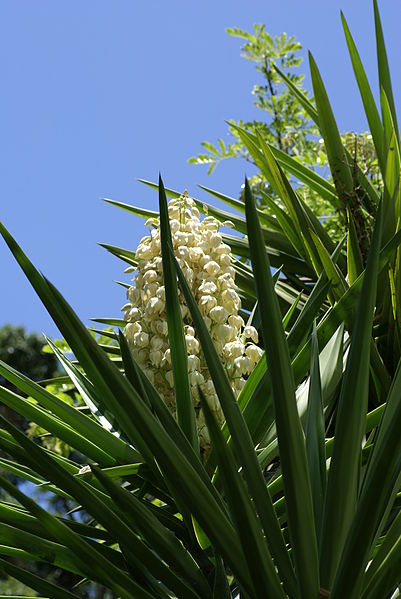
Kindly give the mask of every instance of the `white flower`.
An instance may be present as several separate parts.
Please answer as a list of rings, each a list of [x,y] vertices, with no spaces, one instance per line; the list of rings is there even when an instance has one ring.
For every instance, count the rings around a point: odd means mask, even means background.
[[[158,350],[154,350],[156,351],[150,351],[149,354],[149,358],[152,365],[153,366],[157,368],[160,366],[163,356],[162,352]]]
[[[126,336],[128,340],[133,340],[135,334],[142,331],[141,326],[138,322],[129,322],[126,326],[124,331]]]
[[[217,250],[218,246],[222,243],[222,238],[220,234],[216,233],[215,233],[211,235],[209,241],[210,247],[214,249],[215,250]]]
[[[188,256],[190,261],[195,262],[195,263],[199,261],[203,258],[204,254],[202,249],[199,247],[190,247],[188,251]]]
[[[217,287],[215,283],[211,281],[204,281],[199,288],[199,291],[203,292],[207,294],[215,294],[217,290]]]
[[[215,327],[214,326],[214,331],[216,338],[222,342],[224,344],[234,339],[236,332],[235,328],[227,324],[220,324]]]
[[[155,323],[155,329],[158,334],[163,336],[167,336],[168,334],[168,329],[167,322],[164,320],[157,320]]]
[[[189,335],[185,335],[185,338],[188,351],[191,354],[198,354],[199,352],[199,343],[197,339],[193,336]]]
[[[157,281],[159,277],[158,273],[154,270],[149,270],[144,273],[143,278],[144,283],[151,283]]]
[[[216,323],[221,324],[225,322],[227,318],[227,312],[223,307],[219,306],[216,306],[210,310],[209,315],[212,321]]]
[[[170,349],[167,349],[164,354],[164,360],[169,364],[167,365],[171,365],[171,353]]]
[[[220,267],[221,266],[229,266],[231,262],[231,256],[228,254],[222,254],[219,258]]]
[[[231,254],[231,250],[230,246],[224,243],[221,243],[221,244],[215,247],[214,249],[215,253],[219,254],[220,255],[229,255]]]
[[[133,339],[134,345],[139,348],[143,348],[149,345],[149,336],[147,333],[143,332],[139,332],[135,334],[134,333]]]
[[[166,372],[165,377],[171,389],[172,388],[174,387],[174,379],[173,372],[174,371],[170,370]]]
[[[258,334],[256,329],[252,326],[246,326],[244,329],[244,330],[243,334],[245,338],[251,338],[254,343],[258,343]]]
[[[249,344],[246,348],[245,352],[248,357],[250,358],[252,365],[253,365],[257,364],[263,354],[263,353],[262,349],[257,346],[253,344]]]
[[[221,297],[222,301],[222,305],[225,307],[228,312],[237,312],[241,306],[240,299],[237,293],[232,289],[228,288],[223,292]]]
[[[189,373],[189,377],[190,385],[193,386],[201,385],[204,381],[204,377],[203,376],[200,372],[196,371],[194,371]]]
[[[191,373],[192,372],[196,370],[199,370],[200,366],[200,359],[195,355],[189,355],[188,358],[188,369]]]
[[[200,305],[204,314],[208,314],[217,304],[217,298],[211,295],[205,295],[200,297]]]
[[[217,263],[217,262],[210,260],[212,261],[207,262],[204,267],[204,271],[206,271],[209,275],[214,276],[220,271],[220,267]]]
[[[250,361],[249,357],[245,356],[244,356],[239,357],[234,359],[234,364],[238,375],[241,376],[245,374],[247,374],[250,369]]]
[[[156,335],[152,337],[150,341],[150,346],[152,350],[161,350],[163,347],[165,343],[164,339],[161,337]]]
[[[241,316],[235,315],[230,315],[228,319],[228,323],[232,326],[237,328],[238,329],[244,327],[244,322]]]
[[[235,341],[225,344],[223,352],[225,357],[228,359],[233,360],[236,358],[241,357],[244,353],[244,348],[245,350],[244,344],[239,341],[240,340],[235,340]]]

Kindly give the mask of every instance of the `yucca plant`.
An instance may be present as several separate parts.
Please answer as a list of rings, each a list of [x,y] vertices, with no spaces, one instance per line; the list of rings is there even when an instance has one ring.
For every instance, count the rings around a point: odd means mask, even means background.
[[[176,419],[138,362],[123,332],[107,333],[119,343],[106,347],[97,343],[56,288],[38,271],[2,224],[1,234],[75,355],[72,361],[54,344],[50,343],[66,372],[66,380],[79,394],[88,411],[70,404],[0,361],[0,374],[23,394],[0,388],[0,400],[76,450],[66,458],[31,440],[1,416],[0,449],[9,457],[0,459],[2,488],[17,502],[0,501],[0,565],[4,571],[50,599],[76,598],[79,589],[62,589],[23,568],[32,560],[45,562],[97,583],[119,598],[282,598],[382,599],[393,594],[401,583],[401,518],[399,497],[401,465],[401,383],[399,321],[400,252],[399,139],[387,61],[376,3],[375,14],[382,110],[381,118],[344,19],[346,37],[385,184],[381,196],[344,148],[315,62],[310,58],[316,108],[287,80],[289,86],[317,124],[325,141],[334,186],[293,159],[267,146],[262,137],[239,130],[243,142],[287,209],[272,206],[274,217],[257,210],[247,181],[243,202],[211,192],[245,215],[245,219],[208,206],[207,211],[221,221],[231,220],[247,238],[224,237],[238,259],[234,264],[245,316],[251,316],[260,333],[265,354],[248,377],[237,399],[203,316],[173,250],[166,196],[180,196],[158,181],[159,214],[112,202],[143,216],[160,218],[162,268],[176,410]],[[225,420],[221,427],[200,387],[197,392],[211,441],[211,453],[200,455],[196,415],[188,373],[188,357],[179,298],[184,298]],[[290,172],[348,214],[347,238],[335,246],[313,213],[302,201],[284,172]],[[90,515],[89,521],[53,515],[8,481],[9,472],[68,500],[72,510]],[[136,253],[110,245],[105,247],[136,268]],[[98,319],[124,328],[125,320]],[[273,277],[270,266],[282,267]]]

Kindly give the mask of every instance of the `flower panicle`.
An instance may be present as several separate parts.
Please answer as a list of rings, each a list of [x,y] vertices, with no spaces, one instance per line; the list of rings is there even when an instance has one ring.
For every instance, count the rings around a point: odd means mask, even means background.
[[[230,221],[220,222],[210,215],[202,219],[193,199],[186,194],[167,203],[174,253],[200,309],[219,356],[225,368],[235,395],[238,396],[248,376],[260,359],[262,351],[258,346],[258,333],[254,327],[246,326],[239,313],[241,302],[235,283],[235,271],[232,265],[231,248],[223,240],[220,230],[222,226],[233,226]],[[144,223],[151,228],[150,234],[140,240],[136,253],[138,264],[132,285],[127,292],[127,303],[123,308],[126,325],[125,334],[133,355],[172,412],[175,414],[175,395],[167,326],[160,239],[160,223],[158,218],[151,218]],[[195,405],[200,445],[204,452],[209,450],[210,440],[198,396],[198,385],[202,391],[219,423],[223,422],[224,418],[183,294],[179,289],[179,298],[188,355],[188,374]]]

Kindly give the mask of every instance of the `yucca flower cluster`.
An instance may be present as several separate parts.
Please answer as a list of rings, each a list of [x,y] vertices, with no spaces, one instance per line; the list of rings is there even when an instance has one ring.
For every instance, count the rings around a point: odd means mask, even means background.
[[[221,361],[225,368],[236,397],[245,383],[246,378],[253,369],[260,358],[262,351],[258,346],[258,334],[254,326],[246,326],[239,313],[241,302],[235,286],[235,271],[232,265],[231,247],[222,241],[221,226],[232,227],[230,220],[222,223],[209,215],[202,219],[193,199],[185,194],[178,199],[170,200],[168,208],[174,253],[199,306]],[[160,238],[159,218],[150,218],[145,225],[151,227],[151,234],[142,238],[135,253],[138,263],[133,282],[127,293],[128,303],[122,308],[126,321],[125,334],[134,357],[175,415],[175,396],[166,318]],[[199,405],[198,385],[202,390],[218,421],[222,423],[224,417],[181,290],[178,291],[188,354],[189,379],[196,410],[198,431],[202,450],[208,452],[209,438],[203,415]]]

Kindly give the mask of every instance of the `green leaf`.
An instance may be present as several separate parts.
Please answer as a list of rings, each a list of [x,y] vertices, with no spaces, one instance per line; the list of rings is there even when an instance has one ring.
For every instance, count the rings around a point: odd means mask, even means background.
[[[383,177],[385,172],[385,164],[383,146],[383,134],[384,136],[383,126],[379,114],[367,77],[358,52],[345,18],[341,11],[341,18],[350,56],[352,63],[354,72],[358,85],[365,112],[373,140]]]
[[[316,330],[316,323],[314,323],[312,335],[311,358],[311,364],[307,415],[305,431],[308,466],[311,485],[317,540],[320,538],[326,489],[326,466],[325,443],[325,429],[319,361],[319,351]]]
[[[401,422],[401,405],[399,400],[401,391],[401,362],[396,372],[379,429],[378,437],[373,449],[366,474],[355,517],[352,524],[333,588],[333,597],[343,597],[360,592],[363,581],[363,576],[372,549],[373,543],[380,530],[379,526],[385,513],[391,505],[395,494],[399,489],[401,466],[401,439],[399,433]]]
[[[136,268],[138,263],[135,252],[122,248],[115,246],[109,244],[99,243],[100,246],[104,248],[112,254],[134,267]]]
[[[329,297],[333,298],[333,303],[342,297],[348,287],[344,277],[340,269],[334,263],[319,237],[311,230],[311,235],[319,256],[322,265],[330,284]]]
[[[368,568],[364,580],[364,596],[369,598],[373,597],[384,596],[390,592],[399,581],[399,566],[401,558],[401,512],[398,513],[385,535],[383,541]]]
[[[199,188],[205,191],[210,194],[214,197],[229,205],[232,208],[244,214],[245,214],[245,206],[242,200],[238,200],[210,188],[202,185],[198,185]],[[260,219],[260,222],[264,224],[267,228],[271,228],[279,230],[279,228],[274,218],[263,211],[258,209],[258,215]]]
[[[354,222],[351,211],[347,208],[348,222],[347,249],[347,268],[349,285],[352,285],[363,271],[363,264],[362,257],[359,245]]]
[[[302,241],[300,238],[293,220],[292,216],[287,215],[285,211],[271,198],[267,194],[263,194],[264,199],[269,209],[276,217],[280,225],[282,230],[291,242],[294,248],[299,255],[306,260],[309,261],[309,257],[306,252]]]
[[[105,202],[129,212],[137,216],[148,219],[149,218],[158,218],[159,214],[156,212],[141,208],[136,207],[129,204],[124,203],[116,201],[111,199],[103,198]],[[177,193],[175,197],[180,197]],[[145,181],[141,181],[145,183]]]
[[[0,502],[0,521],[11,526],[17,527],[31,533],[57,542],[58,539],[44,529],[39,520],[23,510],[21,506],[13,505]],[[90,539],[102,539],[111,542],[113,538],[108,531],[94,526],[88,525],[70,519],[58,518],[77,533]]]
[[[228,582],[227,576],[223,561],[220,556],[216,554],[215,557],[216,565],[214,586],[213,589],[213,599],[231,599],[232,596]]]
[[[164,429],[204,482],[221,508],[225,510],[226,508],[216,489],[212,484],[204,468],[201,464],[200,459],[199,452],[195,452],[191,445],[169,410],[150,381],[135,362],[130,351],[124,335],[120,331],[120,341],[126,376],[134,386],[139,385],[152,409],[160,421]],[[115,469],[104,469],[108,474]]]
[[[309,187],[309,188],[317,193],[323,198],[330,202],[335,208],[339,208],[339,203],[335,187],[325,179],[310,169],[306,167],[299,161],[294,158],[290,155],[272,146],[270,146],[273,155],[283,168],[288,171]]]
[[[165,188],[165,192],[167,197],[169,197],[173,199],[178,199],[182,194],[182,192],[180,192],[173,190],[169,188]],[[138,179],[138,181],[153,189],[158,190],[158,185],[157,183],[153,183],[147,180],[143,179]]]
[[[265,359],[261,359],[247,381],[238,398],[238,402],[255,444],[260,442],[273,422],[274,417],[272,407],[270,390],[267,378],[267,369]],[[289,333],[287,340],[291,355],[295,355],[301,343],[308,333],[313,321],[317,314],[326,295],[329,284],[323,281],[319,279],[301,312]],[[300,379],[304,377],[309,367],[305,363],[305,369]]]
[[[289,184],[280,167],[274,158],[270,148],[263,139],[261,135],[253,136],[243,129],[235,125],[235,129],[258,166],[277,194],[283,201],[290,215],[296,237],[298,238],[296,248],[304,259],[308,260],[308,253],[305,245],[304,233],[307,235],[311,226],[306,217],[302,204]],[[290,238],[292,242],[294,246],[294,241]],[[284,233],[288,234],[287,229]]]
[[[76,562],[78,567],[89,576],[95,576],[107,586],[128,599],[140,598],[147,599],[151,599],[150,595],[127,576],[107,560],[81,537],[54,516],[40,506],[33,500],[24,494],[4,477],[0,475],[0,486],[13,496],[33,514],[39,519],[45,528],[57,536],[58,539],[63,541],[67,547],[71,550],[72,559]],[[0,422],[6,423],[2,417]]]
[[[386,165],[386,160],[388,160],[388,155],[390,144],[391,138],[393,135],[393,130],[395,130],[393,119],[389,102],[384,89],[382,87],[380,91],[380,96],[381,108],[383,116],[383,123],[384,129],[383,133],[384,137],[384,151],[385,167]],[[394,133],[395,141],[399,149],[399,142]],[[386,173],[386,167],[383,174],[383,179],[385,179]]]
[[[112,529],[119,543],[125,546],[136,555],[140,556],[144,570],[156,575],[163,582],[179,592],[184,597],[194,597],[193,593],[184,593],[185,589],[178,578],[174,575],[170,571],[126,524],[115,510],[113,504],[107,504],[95,490],[56,466],[50,456],[46,455],[42,449],[24,437],[24,435],[1,418],[0,422],[10,430],[21,445],[27,448],[36,459],[36,463],[48,473],[49,478],[67,490],[102,524]],[[12,494],[47,526],[47,522],[44,515],[46,511],[41,508],[35,509],[36,502],[22,495],[18,489],[13,489]],[[74,538],[66,533],[63,537],[63,528],[51,518],[48,529],[56,535],[58,539],[64,539],[66,544],[74,551]],[[10,483],[2,479],[1,484],[11,493]],[[112,574],[118,580],[124,577],[116,571]],[[117,587],[112,585],[105,579],[104,583],[113,588]],[[125,584],[128,590],[131,586],[126,580]],[[99,567],[104,568],[104,564],[99,560]]]
[[[379,82],[380,88],[383,88],[387,97],[391,110],[397,138],[399,138],[399,134],[394,100],[392,87],[390,73],[382,27],[377,2],[377,0],[373,0],[375,23],[378,66]]]
[[[128,445],[87,416],[78,410],[64,402],[37,383],[28,378],[0,360],[0,375],[10,382],[22,391],[33,398],[42,406],[57,416],[78,433],[87,438],[119,462],[135,462],[140,460],[139,454]]]
[[[360,294],[365,273],[362,273],[350,288],[346,292],[334,307],[330,309],[318,325],[317,330],[318,339],[320,348],[324,347],[340,325],[347,321],[351,323],[353,313]],[[310,360],[310,342],[308,341],[295,357],[292,364],[296,385],[301,382],[309,366]],[[379,257],[379,273],[387,265],[388,261],[401,242],[401,230],[391,239],[381,251]],[[371,350],[376,346],[372,341]]]
[[[395,130],[391,122],[391,130],[388,141],[386,164],[386,172],[384,182],[384,202],[385,212],[384,216],[385,228],[385,240],[395,233],[399,226],[398,219],[400,204],[400,152],[398,142],[396,138]],[[385,97],[383,102],[386,102]]]
[[[298,414],[295,396],[295,388],[289,353],[281,320],[280,312],[270,273],[270,267],[266,254],[263,250],[263,241],[252,195],[246,179],[245,184],[245,202],[253,269],[255,276],[259,304],[261,310],[263,335],[266,347],[266,357],[272,393],[286,500],[286,508],[293,555],[298,583],[302,594],[306,597],[317,596],[319,587],[317,547],[310,485],[304,437]]]
[[[290,255],[279,250],[266,245],[266,250],[269,255],[269,259],[273,267],[276,268],[282,267],[283,273],[292,273],[301,276],[305,276],[313,279],[315,277],[315,273],[312,267],[305,262],[294,255]],[[250,254],[248,241],[246,239],[223,234],[222,237],[223,241],[230,246],[234,256],[239,256],[249,258]],[[234,263],[234,267],[238,265],[238,267],[244,267],[243,263],[240,264]],[[290,226],[287,230],[291,230]]]
[[[285,330],[287,330],[290,321],[294,313],[303,294],[301,291],[285,315],[282,321],[284,331]]]
[[[372,330],[377,284],[377,278],[382,229],[382,211],[380,208],[374,230],[360,296],[358,303],[350,350],[338,405],[333,452],[329,474],[321,542],[321,583],[324,588],[330,589],[343,551],[346,538],[356,511],[359,483],[362,438],[364,430],[367,407],[369,375],[370,351],[372,339]]]
[[[319,117],[319,125],[325,144],[328,160],[336,189],[343,211],[349,203],[352,197],[354,190],[352,176],[338,129],[329,101],[325,88],[316,64],[310,52],[309,54],[310,68],[313,87],[316,104]]]
[[[159,176],[159,193],[160,229],[163,276],[166,300],[166,316],[168,327],[168,334],[174,382],[177,416],[178,422],[195,451],[198,451],[199,444],[193,398],[191,392],[188,373],[188,355],[178,294],[177,279],[171,255],[169,250],[173,251],[172,241],[166,197],[163,182]]]
[[[0,569],[29,587],[41,593],[44,593],[53,599],[76,599],[76,595],[71,593],[67,590],[63,589],[57,585],[47,581],[32,573],[4,559],[0,558]]]
[[[244,589],[258,597],[267,597],[267,588],[274,598],[284,597],[284,592],[282,588],[269,551],[253,505],[241,476],[238,472],[237,466],[233,455],[228,447],[219,427],[200,388],[199,391],[200,401],[212,443],[219,465],[223,485],[226,491],[225,495],[240,539],[252,582],[252,589]]]
[[[60,543],[52,542],[39,536],[31,534],[20,529],[6,524],[2,524],[0,530],[0,554],[13,557],[21,557],[25,559],[36,560],[39,562],[44,562],[77,574],[81,576],[85,575],[83,571],[77,564],[76,560],[69,549]]]
[[[274,65],[273,68],[280,76],[283,80],[304,109],[305,111],[316,124],[320,128],[319,117],[318,112],[304,92],[296,86],[296,84],[286,75],[279,69],[277,65]]]
[[[132,494],[115,483],[97,466],[92,465],[91,469],[116,503],[126,515],[128,519],[143,536],[151,547],[170,567],[184,575],[184,580],[190,581],[197,593],[191,591],[188,585],[178,580],[176,576],[172,578],[171,588],[181,596],[192,597],[198,596],[207,597],[210,593],[210,589],[200,570],[173,533],[165,529],[156,517],[143,503]]]
[[[298,195],[289,182],[282,169],[275,159],[273,154],[272,147],[266,143],[263,137],[257,132],[256,138],[260,146],[264,159],[261,163],[266,176],[278,194],[282,199],[298,231],[299,238],[304,240],[309,254],[312,260],[316,260],[313,244],[310,239],[310,230],[313,230],[320,238],[325,247],[330,253],[334,251],[335,245],[314,213]]]
[[[123,319],[115,318],[106,318],[100,317],[102,318],[91,318],[90,320],[97,323],[104,324],[108,326],[113,326],[123,328],[125,327],[127,323],[128,322]]]
[[[80,394],[84,402],[91,411],[94,416],[101,424],[104,428],[110,432],[114,429],[120,433],[122,429],[117,419],[111,410],[106,406],[97,392],[95,387],[81,371],[78,367],[69,360],[50,339],[46,337],[47,343],[51,348],[74,385]],[[139,454],[137,454],[137,461],[140,459]]]
[[[116,461],[85,437],[78,433],[72,428],[66,425],[58,418],[47,412],[32,402],[27,400],[7,389],[0,386],[0,400],[6,405],[10,407],[30,421],[32,421],[59,438],[93,460],[98,461],[105,466],[112,466]]]

